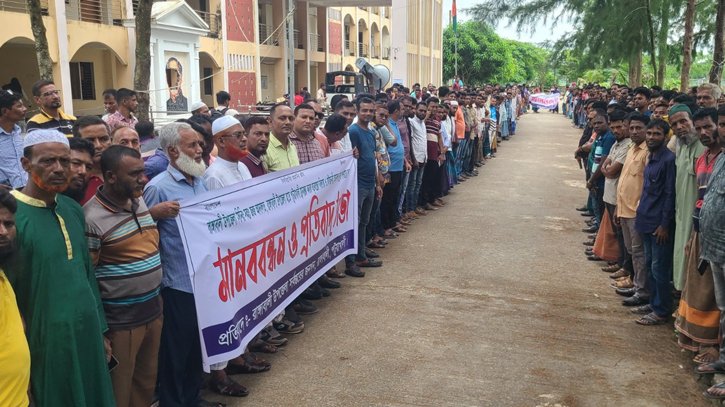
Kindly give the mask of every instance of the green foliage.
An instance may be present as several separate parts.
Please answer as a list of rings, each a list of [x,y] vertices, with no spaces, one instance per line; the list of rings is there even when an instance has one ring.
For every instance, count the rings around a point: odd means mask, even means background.
[[[497,35],[489,25],[475,21],[468,21],[458,25],[458,73],[466,83],[481,84],[494,82],[503,83],[521,83],[531,81],[543,81],[547,74],[547,61],[549,54],[547,50],[528,43],[503,39]],[[443,32],[443,70],[444,80],[448,81],[455,76],[455,40],[452,25]]]

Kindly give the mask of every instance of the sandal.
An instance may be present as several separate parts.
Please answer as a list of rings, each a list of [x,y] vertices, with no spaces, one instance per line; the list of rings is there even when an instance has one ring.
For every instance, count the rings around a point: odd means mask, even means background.
[[[725,394],[719,395],[714,395],[710,393],[710,392],[706,390],[703,394],[706,398],[720,400],[725,399]],[[711,387],[707,390],[714,389],[718,389],[720,390],[725,389],[725,382],[721,382]]]
[[[259,339],[248,346],[250,351],[266,353],[273,354],[278,352],[277,347],[262,340]]]
[[[263,360],[258,358],[254,354],[250,354],[246,356],[241,356],[245,361],[245,365],[241,365],[230,363],[228,365],[225,369],[228,375],[243,374],[253,374],[265,372],[270,370],[271,366]]]
[[[641,317],[635,321],[637,324],[649,326],[659,325],[667,323],[667,318],[658,316],[653,312]]]
[[[372,241],[366,245],[367,248],[374,249],[381,249],[386,247],[386,246],[378,242]]]
[[[633,288],[634,286],[633,282],[632,281],[629,277],[627,277],[623,279],[624,280],[614,282],[610,284],[611,287],[617,289],[622,289]]]
[[[395,232],[402,233],[406,233],[407,231],[407,229],[401,226],[400,226],[392,228],[392,230]]]
[[[705,351],[700,353],[693,358],[693,362],[700,364],[715,362],[719,360],[719,352],[714,346],[709,346]]]
[[[218,382],[210,381],[209,384],[209,388],[213,391],[224,396],[233,397],[245,397],[249,395],[249,391],[243,386],[236,382],[227,375],[222,381]]]
[[[384,235],[384,238],[389,239],[396,239],[399,235],[396,233],[392,231],[388,232]]]
[[[345,278],[346,276],[344,272],[337,270],[336,266],[333,266],[326,274],[328,277],[333,278]]]
[[[712,362],[708,363],[705,363],[698,366],[694,368],[694,372],[701,375],[718,374],[725,374],[725,367],[716,362]],[[702,371],[699,369],[704,366],[708,366],[714,370]]]

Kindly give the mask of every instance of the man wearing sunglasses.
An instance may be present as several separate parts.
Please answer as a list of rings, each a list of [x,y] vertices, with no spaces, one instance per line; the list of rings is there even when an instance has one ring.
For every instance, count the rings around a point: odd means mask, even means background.
[[[76,120],[74,116],[67,115],[61,109],[60,89],[59,91],[53,82],[42,80],[34,84],[32,88],[32,92],[35,101],[41,108],[40,112],[31,118],[27,124],[27,132],[37,129],[51,129],[56,130],[64,134],[68,137],[72,137],[73,133],[73,125]]]

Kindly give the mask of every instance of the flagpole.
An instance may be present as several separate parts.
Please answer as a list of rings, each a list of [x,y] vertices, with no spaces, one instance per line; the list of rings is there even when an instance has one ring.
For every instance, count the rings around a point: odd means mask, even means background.
[[[455,76],[458,76],[457,65],[458,54],[457,47],[457,33],[453,34],[455,35]]]
[[[454,33],[454,44],[455,50],[454,48],[455,56],[455,76],[458,76],[457,63],[458,58],[457,41],[457,13],[456,0],[453,0],[452,5],[452,11],[451,9],[453,27]]]

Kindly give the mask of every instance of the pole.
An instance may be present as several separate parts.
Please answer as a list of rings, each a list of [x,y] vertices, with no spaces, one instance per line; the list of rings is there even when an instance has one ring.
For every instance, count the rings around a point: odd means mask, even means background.
[[[455,38],[455,76],[458,76],[457,65],[458,56],[457,45],[457,34],[458,33],[454,34]]]
[[[287,63],[288,67],[287,71],[288,75],[287,82],[287,93],[289,96],[289,107],[294,110],[295,104],[294,100],[296,93],[294,85],[295,70],[294,51],[295,47],[294,38],[294,15],[296,11],[295,8],[295,0],[287,0],[287,16],[288,14],[287,23]]]

